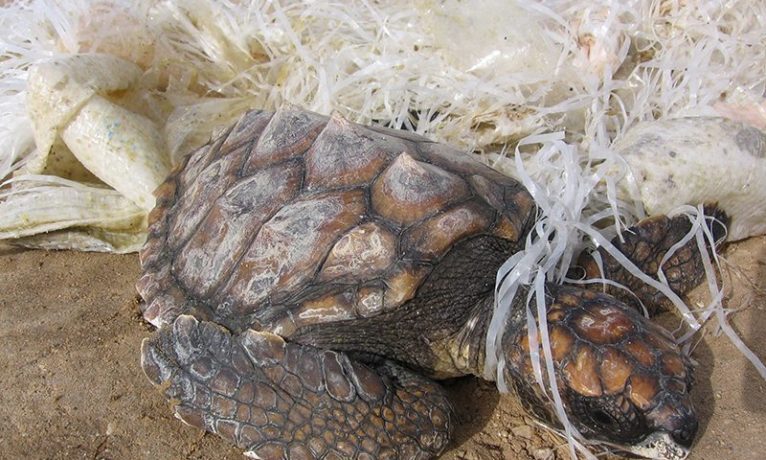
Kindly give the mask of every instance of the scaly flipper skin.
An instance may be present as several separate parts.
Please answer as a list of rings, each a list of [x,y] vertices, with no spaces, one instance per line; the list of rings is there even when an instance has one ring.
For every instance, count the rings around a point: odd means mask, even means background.
[[[162,387],[174,406],[177,417],[189,424],[215,433],[247,450],[247,456],[265,459],[426,459],[439,454],[449,442],[454,422],[450,404],[439,385],[387,361],[373,369],[353,361],[344,354],[290,343],[273,334],[248,330],[235,337],[221,326],[182,314],[171,325],[165,326],[142,344],[142,368],[153,384]]]
[[[688,217],[684,215],[670,217],[660,215],[647,218],[623,232],[623,241],[616,237],[611,243],[643,272],[656,279],[660,263],[670,248],[684,237],[691,230],[691,223]],[[664,295],[628,272],[618,261],[602,248],[598,249],[604,269],[602,274],[592,254],[584,252],[579,261],[579,265],[584,268],[586,278],[603,278],[620,283],[630,289],[631,293],[611,285],[605,286],[605,291],[629,305],[638,307],[637,300],[641,302],[651,315],[667,309],[671,303]],[[683,295],[701,283],[705,275],[704,266],[695,240],[693,238],[679,249],[663,264],[662,268],[671,289],[678,295]],[[711,218],[708,223],[714,237],[718,243],[722,241],[729,218],[722,210],[711,205],[704,208],[705,215]],[[596,288],[602,291],[602,285],[598,284]]]

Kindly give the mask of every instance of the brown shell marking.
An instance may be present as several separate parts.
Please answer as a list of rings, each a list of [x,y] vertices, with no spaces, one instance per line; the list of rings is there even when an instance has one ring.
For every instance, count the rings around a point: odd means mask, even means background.
[[[409,225],[441,209],[448,203],[468,196],[468,188],[465,182],[457,176],[445,170],[430,164],[418,161],[406,153],[401,153],[381,175],[372,186],[372,206],[377,213],[385,218],[403,226]]]
[[[188,291],[201,298],[207,298],[222,280],[227,279],[229,275],[253,238],[253,234],[247,229],[257,229],[296,194],[302,178],[302,169],[297,165],[287,165],[263,170],[234,184],[226,193],[217,200],[201,225],[180,253],[173,264],[174,272]]]
[[[419,153],[424,159],[435,166],[453,171],[463,177],[469,177],[472,175],[479,175],[485,177],[491,181],[503,184],[519,184],[515,180],[483,164],[461,151],[452,147],[436,143],[419,144]]]
[[[560,363],[564,358],[568,356],[575,342],[574,336],[564,328],[560,326],[552,326],[550,329],[550,341],[553,360],[557,363]]]
[[[307,172],[307,188],[320,190],[341,187],[368,185],[398,152],[413,149],[412,145],[402,140],[392,139],[382,142],[370,136],[370,131],[361,126],[351,123],[340,117],[335,115],[330,120],[316,140],[306,153],[305,157]]]
[[[327,122],[327,117],[311,112],[305,111],[292,107],[285,107],[276,112],[264,129],[244,167],[245,176],[262,167],[302,155],[312,144]]]
[[[654,351],[650,345],[649,345],[642,340],[631,339],[625,344],[625,348],[628,353],[642,365],[645,367],[652,367],[654,363]]]
[[[384,303],[384,288],[377,286],[363,286],[357,291],[356,302],[356,310],[360,317],[371,317],[376,315],[383,311]]]
[[[396,240],[394,235],[380,225],[373,222],[368,222],[350,230],[337,241],[331,250],[319,274],[319,280],[325,281],[347,276],[356,278],[369,279],[379,275],[393,263],[396,252]]]
[[[630,378],[628,389],[629,389],[628,393],[631,400],[636,406],[644,410],[646,410],[655,405],[654,399],[660,389],[657,377],[642,373],[634,373]]]
[[[664,354],[661,359],[662,368],[665,374],[675,377],[682,380],[686,378],[686,365],[682,359],[675,354],[671,352]]]
[[[184,159],[171,173],[171,177],[175,176],[179,189],[185,192],[197,179],[201,172],[213,162],[228,152],[234,151],[236,149],[223,150],[221,147],[226,141],[232,129],[230,128],[212,142],[199,148]]]
[[[386,281],[387,287],[383,295],[383,305],[384,309],[389,310],[413,298],[417,289],[421,284],[428,272],[427,267],[416,267],[406,263],[402,263],[394,269],[392,274]]]
[[[258,234],[234,272],[224,291],[223,297],[230,296],[243,302],[232,306],[238,310],[230,313],[243,314],[250,312],[272,292],[288,292],[299,284],[313,277],[314,269],[325,255],[329,244],[357,223],[365,212],[360,190],[354,190],[296,201],[281,208],[274,217],[262,226]],[[222,311],[223,316],[229,316],[230,312]]]
[[[184,193],[180,195],[175,207],[173,215],[170,219],[170,230],[168,236],[168,242],[173,246],[182,245],[197,230],[200,223],[219,196],[225,192],[237,178],[236,172],[241,168],[242,163],[249,151],[248,146],[244,146],[214,161],[200,173],[197,178]]]
[[[177,286],[170,286],[168,289],[153,297],[151,302],[143,305],[143,316],[149,322],[156,325],[171,321],[180,314],[184,313],[187,305],[187,299]]]
[[[518,183],[514,181],[509,181],[507,177],[502,180],[491,180],[485,175],[474,174],[469,177],[468,181],[477,194],[485,200],[493,208],[501,211],[500,219],[494,230],[496,236],[513,241],[517,241],[523,237],[526,230],[528,217],[532,215],[536,205],[526,190]]]
[[[474,202],[470,202],[447,210],[410,229],[403,238],[403,247],[407,248],[408,253],[427,260],[440,256],[445,253],[454,242],[471,235],[475,235],[488,228],[492,221],[492,217],[486,207]]]
[[[293,315],[298,326],[351,319],[355,317],[354,308],[355,294],[350,291],[345,291],[338,294],[332,294],[303,302]]]
[[[220,148],[221,151],[229,151],[257,140],[264,129],[269,123],[275,113],[253,110],[244,115],[234,124],[229,132],[223,137],[223,141]]]
[[[153,298],[161,292],[169,288],[171,278],[170,275],[170,267],[168,264],[164,264],[156,271],[150,271],[143,274],[136,284],[136,289],[143,298]]]

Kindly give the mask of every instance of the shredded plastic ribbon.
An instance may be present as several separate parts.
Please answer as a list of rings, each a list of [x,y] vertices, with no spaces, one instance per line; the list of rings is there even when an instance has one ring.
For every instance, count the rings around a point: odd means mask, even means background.
[[[609,193],[609,185],[619,179],[610,163],[620,159],[604,157],[600,162],[592,162],[583,157],[575,146],[566,143],[561,132],[527,137],[518,143],[515,153],[515,166],[518,178],[530,192],[539,208],[538,218],[526,240],[524,249],[514,254],[501,266],[496,277],[495,308],[486,339],[485,378],[496,379],[500,391],[509,391],[503,372],[506,366],[501,346],[504,331],[517,295],[527,292],[525,311],[533,374],[544,395],[550,398],[568,443],[572,458],[576,458],[576,452],[590,459],[590,454],[583,446],[589,444],[568,421],[555,378],[546,318],[545,283],[607,283],[623,289],[628,289],[610,280],[598,279],[584,281],[568,279],[566,274],[572,260],[589,242],[596,247],[602,247],[633,275],[662,293],[672,302],[689,330],[677,340],[682,344],[690,339],[711,317],[715,317],[721,330],[766,379],[766,369],[759,359],[746,346],[727,323],[721,301],[723,297],[707,248],[716,246],[701,206],[680,206],[673,214],[683,213],[689,216],[693,227],[680,241],[672,246],[662,260],[656,279],[640,270],[603,235],[607,233],[596,225],[611,215],[626,215],[627,205],[616,199],[603,198],[604,193]],[[693,311],[670,289],[661,267],[675,252],[692,239],[696,241],[703,258],[711,301],[702,311]],[[533,144],[541,144],[539,150],[524,163],[522,149]],[[604,207],[611,202],[618,206],[617,210]],[[716,264],[718,256],[714,253]]]

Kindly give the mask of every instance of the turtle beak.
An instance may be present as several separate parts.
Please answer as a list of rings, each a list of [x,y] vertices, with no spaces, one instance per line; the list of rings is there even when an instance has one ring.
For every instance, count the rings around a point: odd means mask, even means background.
[[[633,445],[622,447],[627,451],[648,458],[667,460],[683,460],[688,456],[698,428],[698,423],[696,415],[689,402],[681,399],[676,395],[669,395],[660,404],[647,414],[647,418],[654,426],[656,430],[640,442]]]
[[[686,459],[690,452],[688,447],[682,445],[675,441],[671,435],[665,432],[655,432],[650,435],[639,443],[631,446],[621,446],[621,448],[629,452],[645,458],[649,458],[661,460],[682,460]]]

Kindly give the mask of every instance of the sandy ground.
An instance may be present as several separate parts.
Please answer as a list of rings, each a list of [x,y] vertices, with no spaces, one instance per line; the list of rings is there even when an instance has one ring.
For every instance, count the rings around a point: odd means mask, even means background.
[[[240,452],[216,438],[184,425],[172,417],[162,396],[151,387],[139,369],[138,352],[141,339],[150,333],[150,327],[141,320],[133,284],[139,274],[137,257],[65,252],[27,251],[0,247],[0,458],[65,459],[183,459],[242,458]],[[694,397],[703,422],[691,459],[758,459],[766,457],[766,384],[727,339],[706,333],[693,355],[699,363]],[[468,378],[449,383],[460,421],[457,440],[443,458],[455,460],[563,458],[561,443],[528,420],[511,396],[499,396],[491,385]],[[756,238],[729,248],[724,276],[729,285],[728,306],[743,307],[732,323],[761,358],[766,360],[766,343],[763,339],[766,326],[766,238]],[[677,318],[664,318],[667,324],[677,324]],[[705,297],[697,292],[692,299]]]

